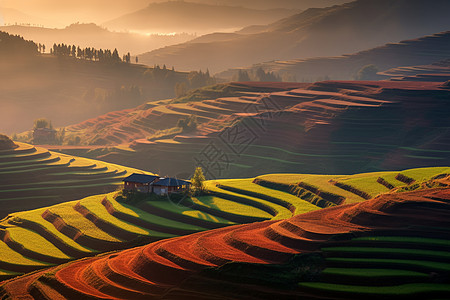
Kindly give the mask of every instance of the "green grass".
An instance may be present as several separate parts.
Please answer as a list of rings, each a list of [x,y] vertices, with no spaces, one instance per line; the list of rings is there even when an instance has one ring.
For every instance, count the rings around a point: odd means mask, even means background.
[[[450,252],[444,251],[438,251],[417,249],[397,248],[392,248],[370,247],[354,247],[348,246],[350,247],[326,247],[321,249],[327,252],[350,253],[355,253],[356,255],[361,254],[366,254],[376,253],[390,255],[394,254],[415,255],[421,255],[429,257],[434,257],[446,259],[450,259]]]
[[[402,259],[380,258],[349,258],[331,257],[326,259],[329,262],[333,262],[345,264],[347,266],[365,264],[369,263],[374,264],[382,265],[383,264],[390,265],[391,267],[395,266],[404,267],[421,268],[425,268],[433,270],[448,272],[450,271],[450,264],[441,262],[433,261],[418,260],[408,259]]]
[[[37,224],[41,226],[52,235],[60,239],[66,245],[75,249],[86,253],[86,255],[96,252],[95,250],[82,246],[74,241],[70,238],[60,232],[49,222],[42,218],[42,214],[44,213],[47,208],[42,208],[34,210],[22,212],[11,214],[12,220],[16,226],[21,227],[20,223],[24,220]],[[7,219],[6,221],[2,221],[8,225],[10,225]],[[33,241],[29,239],[29,243],[33,243]],[[24,244],[24,246],[29,247],[28,244]],[[50,247],[48,251],[53,251]],[[51,248],[56,248],[55,246]]]
[[[153,214],[151,214],[134,206],[127,204],[118,202],[114,199],[110,197],[109,199],[114,208],[118,211],[133,217],[147,221],[151,223],[168,227],[179,228],[190,230],[194,230],[201,231],[206,229],[199,226],[194,225],[176,221],[176,220],[169,219]]]
[[[63,259],[71,259],[71,257],[67,255],[57,248],[50,242],[40,235],[33,231],[23,228],[15,226],[5,229],[10,235],[12,240],[19,243],[27,249],[37,253]]]
[[[361,237],[355,238],[352,240],[357,241],[371,241],[390,242],[418,244],[424,244],[440,246],[446,246],[450,247],[450,240],[439,239],[419,237],[415,237],[393,236],[371,236],[369,237]]]
[[[405,276],[409,276],[418,277],[423,279],[429,277],[429,275],[424,273],[414,271],[393,269],[383,269],[361,268],[327,268],[321,273],[324,274],[343,276],[366,277],[388,277]]]
[[[135,169],[90,159],[73,156],[49,151],[43,148],[37,147],[22,143],[17,143],[19,147],[10,151],[0,153],[0,217],[5,217],[7,213],[27,209],[31,209],[75,199],[79,199],[86,196],[116,190],[122,183],[122,179],[132,173],[150,173]],[[40,200],[34,202],[29,201],[33,196]]]
[[[246,203],[246,204],[263,209],[270,214],[270,211],[274,211],[271,218],[273,220],[290,218],[293,215],[291,211],[284,207],[275,203],[262,199],[237,193],[218,188],[215,181],[210,181],[205,184],[206,189],[210,192],[217,196],[238,202]]]
[[[190,198],[194,203],[216,210],[238,215],[257,217],[271,219],[272,215],[264,211],[254,207],[218,197],[214,196],[199,196],[201,197],[196,197]]]
[[[198,219],[226,225],[232,225],[236,223],[220,217],[212,215],[208,213],[187,207],[182,205],[178,205],[172,202],[168,201],[152,201],[147,204],[173,213],[187,216]]]
[[[294,214],[295,215],[317,210],[320,208],[308,202],[286,192],[276,190],[261,186],[257,184],[253,183],[253,179],[230,179],[228,180],[215,180],[220,186],[229,187],[239,190],[244,194],[249,194],[258,197],[258,195],[262,195],[266,200],[273,198],[277,200],[286,202],[292,205],[295,209]]]
[[[5,243],[2,241],[0,241],[0,259],[1,261],[5,261],[11,264],[20,265],[30,265],[38,267],[43,267],[51,265],[47,263],[41,262],[37,260],[28,258],[13,250]]]
[[[348,175],[269,174],[256,177],[273,184],[266,186],[252,182],[255,178],[214,180],[205,182],[206,194],[178,202],[173,197],[143,196],[135,202],[126,202],[127,199],[118,200],[116,192],[85,197],[80,200],[67,202],[33,210],[15,213],[0,223],[10,234],[12,239],[31,252],[60,259],[72,259],[64,249],[59,249],[49,240],[26,227],[24,221],[37,225],[49,236],[59,240],[66,247],[86,256],[102,252],[98,245],[92,249],[75,241],[41,216],[47,210],[60,217],[69,226],[81,232],[87,237],[117,245],[134,241],[124,240],[123,236],[137,237],[145,239],[162,239],[174,237],[187,231],[196,232],[206,230],[210,223],[221,227],[245,222],[245,217],[256,219],[278,220],[320,209],[317,205],[312,204],[305,195],[332,195],[345,197],[345,204],[366,201],[352,192],[333,185],[334,181],[342,182],[372,195],[384,192],[393,192],[377,182],[379,176],[397,187],[402,187],[406,185],[394,178],[400,173],[424,180],[449,171],[449,167],[407,170],[399,172],[383,172]],[[64,155],[60,155],[60,160],[64,164],[70,162],[70,166],[57,166],[59,171],[49,171],[55,180],[43,176],[28,185],[12,184],[9,189],[11,192],[7,198],[13,204],[15,199],[30,200],[48,200],[45,195],[46,191],[52,190],[52,197],[57,197],[59,192],[76,188],[81,189],[96,187],[102,189],[107,186],[120,184],[121,178],[126,175],[116,176],[115,172],[127,173],[140,171],[116,165]],[[449,241],[437,239],[412,237],[359,237],[354,241],[380,241],[400,243],[397,248],[367,247],[330,247],[321,249],[329,254],[338,253],[353,253],[369,257],[373,254],[377,257],[392,254],[448,260],[450,255],[444,251],[438,251],[423,249],[409,249],[401,243],[427,245],[448,246]],[[4,253],[0,258],[7,262],[15,262],[40,267],[47,264],[38,262],[15,251],[3,244]],[[306,184],[302,188],[316,189],[318,194],[309,190],[304,194],[295,195],[288,188],[292,186],[299,188],[298,183]],[[77,204],[90,213],[89,218],[94,217],[101,219],[103,223],[96,224],[74,209]],[[408,263],[425,265],[435,268],[435,262],[423,260]],[[40,158],[35,161],[44,168],[59,163],[54,161],[47,164]],[[19,170],[22,162],[16,162],[7,166]],[[117,213],[109,212],[104,206],[109,203]],[[355,276],[357,270],[348,269],[348,276]],[[23,195],[14,192],[22,190],[32,193]],[[101,175],[99,179],[93,179],[88,176]],[[130,233],[130,235],[123,235],[113,229],[118,228],[121,233]],[[69,178],[73,175],[86,176],[81,178]],[[24,164],[35,167],[31,160]],[[444,264],[440,263],[439,268],[449,268]],[[327,261],[340,260],[331,257]],[[50,157],[59,155],[51,152]],[[107,225],[103,230],[100,224]],[[108,203],[101,203],[106,198]]]
[[[429,283],[411,284],[407,284],[392,286],[383,286],[379,287],[373,286],[358,286],[352,285],[336,284],[316,282],[303,282],[299,284],[302,287],[312,288],[330,292],[342,292],[365,295],[377,295],[381,296],[390,295],[413,295],[417,293],[442,292],[450,292],[450,286],[447,284]]]
[[[394,190],[404,191],[401,189],[409,186],[395,178],[399,173],[414,179],[419,182],[428,181],[434,177],[441,174],[450,174],[450,167],[434,167],[430,168],[419,168],[400,171],[377,172],[356,174],[352,175],[320,175],[298,174],[269,174],[256,177],[256,179],[259,179],[276,184],[289,185],[296,185],[300,183],[305,183],[315,187],[320,191],[326,192],[345,197],[345,204],[365,201],[365,199],[351,191],[349,191],[335,185],[334,182],[341,183],[367,194],[372,198],[384,193],[393,191],[388,188],[377,181],[379,176],[394,186]]]
[[[428,180],[428,179],[440,174],[450,174],[450,168],[448,167],[433,167],[431,168],[423,168],[411,169],[400,172],[400,173],[417,181],[424,181]]]
[[[79,201],[80,205],[88,210],[93,214],[102,220],[127,231],[141,235],[150,235],[161,234],[135,225],[121,220],[109,214],[105,207],[100,203],[105,197],[112,198],[115,193],[110,193],[106,195],[97,195],[85,198]]]
[[[74,211],[73,207],[76,202],[68,202],[60,205],[49,208],[48,210],[52,213],[58,216],[69,226],[73,227],[77,229],[87,236],[97,239],[102,240],[114,242],[121,242],[121,240],[99,229],[94,223],[89,220],[85,219],[82,215],[75,211]]]

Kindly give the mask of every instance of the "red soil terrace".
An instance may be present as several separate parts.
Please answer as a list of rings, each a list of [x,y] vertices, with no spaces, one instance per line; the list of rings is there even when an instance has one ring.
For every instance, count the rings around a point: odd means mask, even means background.
[[[338,206],[296,216],[287,220],[263,222],[229,227],[156,242],[146,246],[84,259],[0,283],[0,297],[52,299],[59,297],[75,299],[143,299],[164,298],[173,299],[183,296],[192,299],[209,299],[207,294],[199,294],[193,286],[191,291],[184,285],[181,295],[178,288],[192,276],[196,276],[207,268],[216,268],[230,262],[247,263],[259,265],[285,264],[297,254],[319,253],[321,248],[328,245],[336,236],[361,236],[376,232],[401,231],[404,235],[416,231],[418,226],[450,228],[450,188],[441,188],[402,193],[386,194],[362,203]],[[263,293],[275,297],[288,298],[311,295],[300,289],[282,290],[261,286],[249,285],[244,282],[234,284],[248,291],[248,295],[243,294],[244,299],[253,293]],[[200,277],[205,285],[209,278]],[[214,297],[220,298],[220,287]]]

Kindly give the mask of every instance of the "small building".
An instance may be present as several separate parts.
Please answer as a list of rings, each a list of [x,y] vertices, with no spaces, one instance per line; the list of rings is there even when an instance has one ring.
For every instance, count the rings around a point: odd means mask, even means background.
[[[133,174],[123,179],[124,185],[124,191],[136,191],[144,193],[148,193],[152,192],[152,183],[159,180],[159,176],[150,175],[133,173]]]
[[[159,195],[163,195],[182,192],[188,190],[191,184],[189,181],[173,178],[160,178],[160,180],[153,183],[153,192]]]
[[[33,142],[36,143],[46,143],[51,144],[55,142],[57,131],[51,128],[35,128],[33,131]]]

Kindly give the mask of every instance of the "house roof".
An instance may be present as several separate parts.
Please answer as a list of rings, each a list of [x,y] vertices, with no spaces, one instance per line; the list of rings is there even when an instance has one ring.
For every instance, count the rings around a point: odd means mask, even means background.
[[[156,179],[160,177],[158,176],[134,173],[129,176],[123,179],[124,182],[129,182],[146,183],[150,183],[154,181]]]
[[[176,186],[187,185],[192,184],[188,181],[174,178],[162,178],[162,179],[154,183],[153,185],[158,186]]]

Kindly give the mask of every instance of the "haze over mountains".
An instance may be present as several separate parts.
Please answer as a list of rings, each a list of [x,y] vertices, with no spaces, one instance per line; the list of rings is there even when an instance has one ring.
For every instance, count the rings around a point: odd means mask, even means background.
[[[328,57],[319,57],[306,59],[284,60],[259,63],[248,67],[232,69],[216,74],[216,76],[227,80],[231,80],[238,77],[239,71],[245,70],[250,74],[255,74],[260,68],[266,72],[273,72],[279,75],[285,81],[291,80],[305,82],[321,81],[325,78],[339,80],[351,80],[357,78],[358,72],[365,66],[373,64],[380,72],[395,67],[432,64],[447,59],[450,55],[450,31],[448,31],[414,39],[402,41],[397,43],[392,43],[348,55]],[[388,78],[377,75],[364,79],[386,79]]]
[[[121,16],[144,8],[153,3],[159,3],[168,1],[166,0],[142,0],[120,1],[98,0],[92,1],[82,0],[74,2],[69,1],[47,0],[38,0],[34,1],[22,0],[1,0],[0,5],[1,7],[14,9],[26,14],[42,18],[40,24],[49,27],[63,27],[75,22],[93,22],[99,24]],[[306,9],[310,7],[323,7],[346,2],[346,0],[247,0],[243,1],[239,0],[190,0],[189,2],[217,5],[239,6],[254,9],[272,9],[276,8],[299,9]],[[7,22],[30,23],[35,23],[30,19],[17,20],[13,19]],[[7,14],[0,8],[0,20],[2,13]]]
[[[155,63],[166,63],[180,69],[209,69],[214,72],[276,59],[282,60],[289,59],[296,59],[321,56],[332,56],[355,52],[371,48],[391,42],[414,38],[446,30],[450,27],[450,19],[447,14],[450,9],[450,2],[443,0],[430,1],[416,0],[409,1],[403,0],[383,0],[377,1],[359,0],[348,4],[320,9],[310,9],[304,12],[284,19],[266,26],[252,27],[232,34],[222,35],[214,35],[207,40],[208,36],[193,40],[183,44],[175,45],[153,51],[141,56],[143,62],[151,65]]]
[[[0,299],[209,299],[225,300],[288,299],[447,299],[450,292],[450,117],[450,0],[215,0],[76,0],[0,0],[0,23]]]
[[[157,69],[152,69],[145,66],[122,62],[118,54],[115,60],[103,61],[96,60],[92,57],[88,58],[69,56],[68,53],[53,55],[48,54],[44,55],[39,54],[36,44],[19,37],[0,32],[0,99],[1,103],[0,118],[0,125],[1,131],[9,134],[13,132],[19,132],[32,128],[33,120],[44,117],[53,121],[55,126],[65,125],[114,110],[133,107],[150,99],[158,99],[174,96],[174,85],[178,82],[187,80],[187,73],[182,73],[163,68]],[[47,47],[47,53],[51,50]]]
[[[225,31],[236,30],[249,25],[267,24],[295,13],[295,11],[287,9],[282,9],[260,10],[241,7],[237,7],[221,5],[221,6],[179,1],[170,1],[161,3],[154,3],[143,9],[104,23],[105,27],[115,30],[133,30],[149,32],[160,32],[164,33],[179,32],[189,32],[210,33],[214,31]]]
[[[164,35],[157,34],[149,35],[125,32],[114,32],[93,23],[85,24],[78,24],[72,24],[62,29],[25,26],[6,26],[0,27],[0,30],[5,31],[11,34],[18,34],[37,43],[45,44],[48,50],[54,43],[58,44],[62,43],[83,47],[90,47],[108,49],[113,49],[117,48],[120,53],[125,53],[130,52],[134,55],[147,51],[174,44],[185,42],[196,37],[186,33],[182,34]]]

